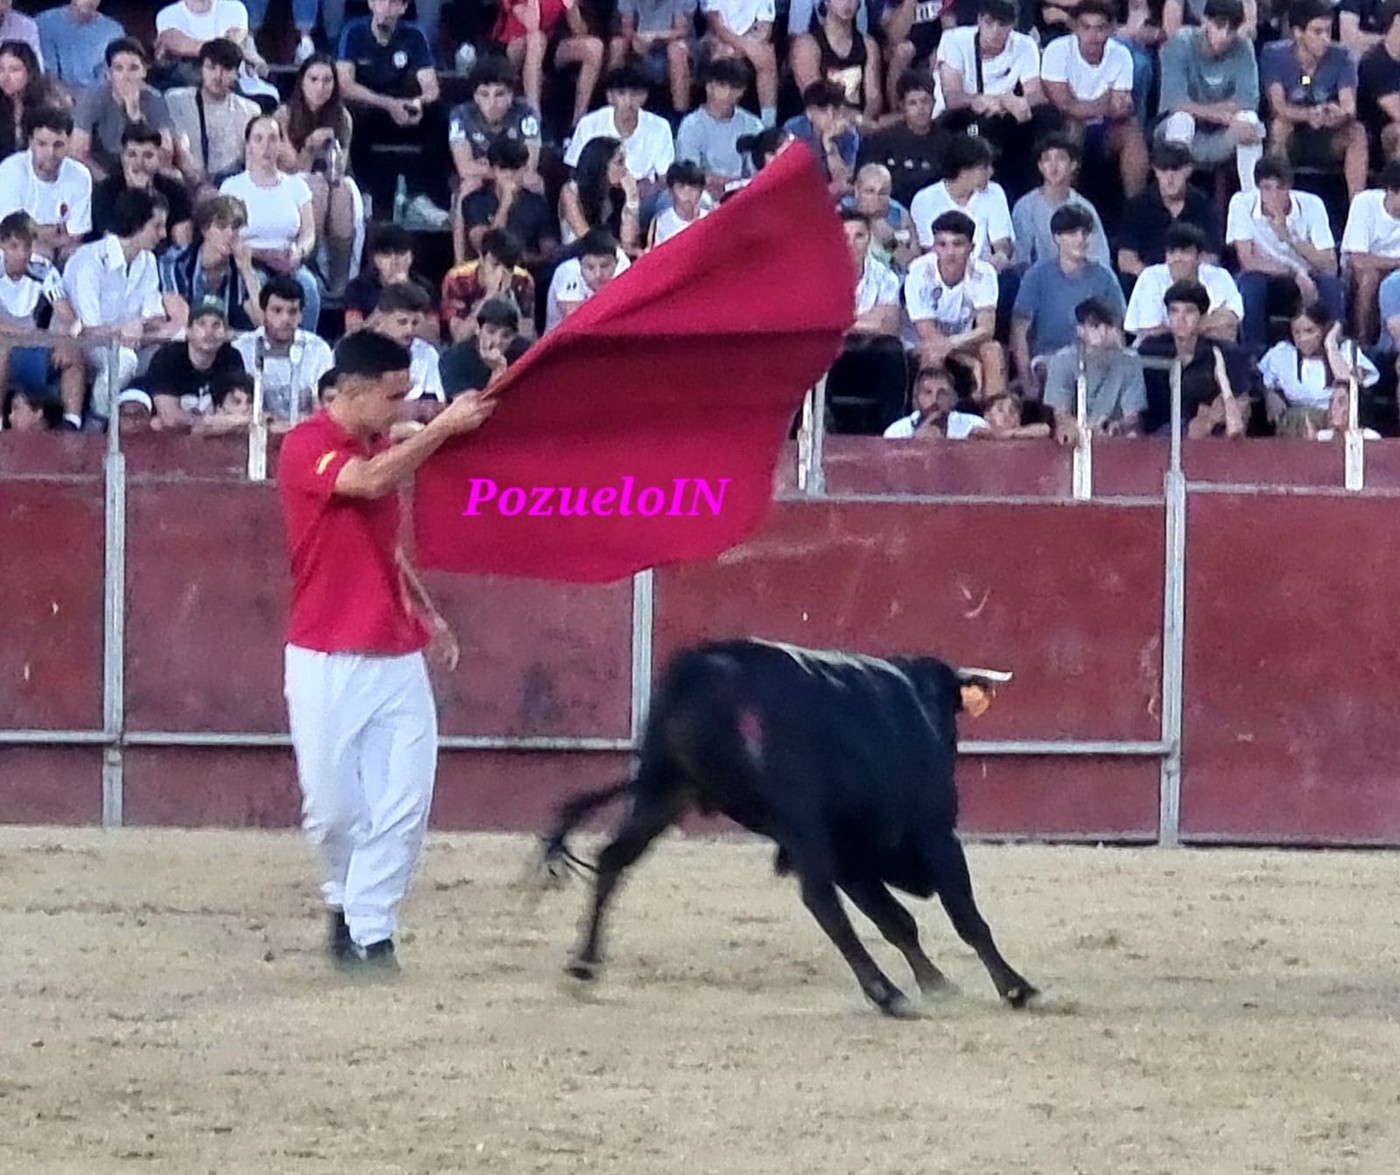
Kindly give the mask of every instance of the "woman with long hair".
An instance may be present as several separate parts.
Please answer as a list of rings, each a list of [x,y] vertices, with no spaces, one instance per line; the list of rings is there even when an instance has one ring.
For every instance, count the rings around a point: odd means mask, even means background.
[[[46,106],[62,105],[57,89],[40,67],[34,50],[26,42],[15,40],[0,41],[0,159],[28,146],[23,124],[25,111]]]
[[[317,238],[324,244],[326,258],[323,274],[329,294],[338,297],[343,293],[350,275],[357,227],[357,190],[346,174],[353,124],[352,115],[344,103],[333,57],[316,52],[301,65],[291,95],[274,115],[284,135],[278,159],[282,171],[302,177],[312,194],[312,217]]]
[[[312,256],[316,243],[311,191],[305,180],[278,168],[284,142],[280,123],[272,115],[252,119],[245,130],[245,170],[223,182],[219,192],[240,198],[248,215],[243,235],[255,263],[265,275],[286,275],[296,280],[304,292],[303,328],[314,333],[318,328],[322,293],[316,278],[305,262]]]
[[[597,137],[589,141],[582,149],[573,178],[560,190],[559,209],[562,242],[568,247],[593,228],[606,227],[617,239],[629,256],[637,257],[641,246],[640,203],[637,182],[628,170],[621,140],[609,137]]]
[[[1379,382],[1378,370],[1356,345],[1343,338],[1342,327],[1319,302],[1296,313],[1290,321],[1290,340],[1277,343],[1260,359],[1259,370],[1265,390],[1268,418],[1274,422],[1280,435],[1303,436],[1313,429],[1326,427],[1333,387],[1348,384],[1354,352],[1359,386],[1366,389]]]

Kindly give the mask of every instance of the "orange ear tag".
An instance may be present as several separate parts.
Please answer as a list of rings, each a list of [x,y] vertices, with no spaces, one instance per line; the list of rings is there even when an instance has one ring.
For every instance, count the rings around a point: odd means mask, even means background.
[[[962,700],[964,709],[974,718],[980,717],[989,709],[991,702],[991,694],[984,686],[972,684],[960,686]]]

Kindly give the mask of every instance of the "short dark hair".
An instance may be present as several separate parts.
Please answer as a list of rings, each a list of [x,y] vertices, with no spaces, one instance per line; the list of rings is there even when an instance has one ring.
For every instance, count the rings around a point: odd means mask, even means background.
[[[1109,326],[1118,326],[1119,320],[1116,309],[1105,300],[1098,297],[1091,297],[1083,300],[1075,307],[1075,317],[1078,324],[1086,326],[1102,325]]]
[[[203,44],[197,57],[201,63],[210,62],[223,69],[236,70],[240,68],[245,60],[242,48],[223,37],[214,37]]]
[[[407,371],[411,366],[410,350],[375,330],[366,328],[345,336],[334,350],[334,366],[341,376],[378,377],[392,372]]]
[[[1082,149],[1077,142],[1065,133],[1057,131],[1048,134],[1037,143],[1035,150],[1035,157],[1038,162],[1047,153],[1053,150],[1063,151],[1073,163],[1078,164],[1082,161],[1083,154]],[[1079,11],[1089,0],[1082,0]]]
[[[156,128],[143,121],[136,121],[126,125],[122,132],[120,142],[123,147],[131,143],[135,143],[155,146],[159,148],[162,142],[161,134]]]
[[[802,91],[801,100],[804,109],[819,108],[823,109],[842,108],[848,105],[846,92],[839,84],[826,80],[820,80],[810,84]]]
[[[365,252],[372,257],[376,254],[400,254],[413,252],[413,240],[409,231],[402,226],[391,222],[383,222],[372,227],[369,231]]]
[[[1072,203],[1066,203],[1056,210],[1050,218],[1050,229],[1052,237],[1083,230],[1087,234],[1092,234],[1094,227],[1094,218],[1087,209],[1080,205]]]
[[[1164,306],[1169,307],[1174,304],[1187,303],[1195,306],[1203,316],[1209,311],[1210,301],[1208,291],[1199,281],[1182,280],[1173,283],[1166,291],[1163,297]]]
[[[426,291],[415,282],[399,281],[384,287],[378,297],[376,308],[379,312],[388,313],[406,312],[411,313],[427,313],[431,308],[431,300]]]
[[[976,237],[976,222],[965,213],[953,209],[936,216],[930,227],[931,236],[935,237],[940,234],[952,234],[965,237],[970,243]]]
[[[479,309],[476,317],[479,325],[490,325],[506,328],[514,332],[519,330],[519,314],[515,306],[506,298],[494,297],[483,302]]]
[[[896,83],[896,97],[898,102],[902,103],[905,97],[912,92],[924,92],[933,97],[936,93],[936,83],[931,73],[927,70],[913,69],[908,69],[901,74]]]
[[[1202,16],[1203,20],[1226,25],[1231,31],[1237,31],[1242,27],[1244,20],[1244,9],[1242,0],[1206,0]]]
[[[339,370],[333,366],[323,373],[317,383],[317,400],[323,400],[327,391],[334,387],[339,377]]]
[[[1186,144],[1174,141],[1159,141],[1154,145],[1151,155],[1151,167],[1157,170],[1178,170],[1194,167],[1194,161],[1189,148]]]
[[[1293,171],[1291,165],[1285,158],[1278,156],[1264,156],[1259,159],[1255,166],[1254,175],[1256,186],[1266,179],[1275,180],[1285,185],[1291,185],[1293,178]]]
[[[618,248],[618,242],[611,232],[605,228],[595,227],[583,235],[578,242],[578,254],[580,258],[587,256],[615,256]]]
[[[474,96],[476,90],[486,85],[500,85],[508,87],[513,91],[518,88],[516,71],[505,57],[484,56],[476,62],[466,80],[466,90]]]
[[[300,284],[293,278],[284,274],[277,274],[264,282],[259,298],[260,309],[267,311],[271,298],[275,297],[304,306],[305,294]]]
[[[36,221],[27,213],[21,210],[11,213],[0,220],[0,240],[16,239],[29,242],[31,246],[38,234],[38,226]]]
[[[994,150],[984,137],[963,134],[954,137],[948,145],[944,160],[944,175],[948,178],[956,178],[961,172],[994,164]]]
[[[30,138],[38,129],[47,129],[57,134],[71,135],[74,128],[74,120],[70,112],[51,106],[43,106],[25,110],[23,117],[23,128],[26,139]]]
[[[1112,24],[1117,22],[1117,16],[1112,5],[1106,0],[1080,0],[1079,4],[1072,9],[1072,19],[1087,15],[1101,16]]]
[[[666,183],[668,187],[680,185],[703,187],[705,183],[706,174],[703,168],[696,162],[689,160],[681,160],[672,164],[666,174]]]
[[[529,150],[523,141],[503,136],[490,143],[486,155],[486,162],[493,168],[512,170],[520,170],[526,168],[529,162]]]
[[[215,408],[221,408],[231,392],[241,388],[251,396],[254,390],[253,374],[245,371],[227,371],[214,379],[210,386],[210,397]]]
[[[109,230],[119,238],[132,237],[144,227],[157,212],[157,204],[152,191],[127,188],[120,192],[112,203],[109,219]]]
[[[1316,20],[1326,20],[1331,24],[1333,8],[1323,0],[1295,0],[1288,8],[1288,27],[1292,30],[1303,29]]]
[[[134,37],[124,36],[111,41],[107,46],[104,53],[105,64],[110,67],[117,56],[125,54],[135,56],[147,67],[150,63],[150,57],[144,45]]]
[[[1000,23],[1014,26],[1017,20],[1017,7],[1013,0],[978,0],[977,7],[977,17],[988,16]]]
[[[646,94],[650,94],[650,85],[646,77],[636,65],[622,65],[607,72],[603,79],[603,94],[615,91],[638,91]]]
[[[704,79],[706,84],[713,83],[726,85],[743,91],[747,89],[750,77],[747,67],[740,58],[721,58],[712,62],[706,67]]]
[[[869,229],[870,225],[870,216],[854,207],[844,207],[839,209],[839,216],[842,222],[859,222],[865,224]]]
[[[507,268],[513,270],[521,264],[524,254],[524,246],[518,237],[507,228],[492,228],[482,235],[479,251],[482,256],[490,255]]]
[[[1209,252],[1209,242],[1204,232],[1197,225],[1184,221],[1176,221],[1169,226],[1163,237],[1164,252],[1193,249],[1202,254]]]

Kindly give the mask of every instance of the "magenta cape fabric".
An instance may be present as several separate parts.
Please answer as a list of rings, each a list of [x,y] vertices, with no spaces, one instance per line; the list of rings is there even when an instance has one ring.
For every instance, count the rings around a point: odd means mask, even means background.
[[[830,367],[853,320],[853,268],[841,225],[819,172],[805,147],[794,143],[728,202],[641,260],[531,348],[500,382],[498,409],[482,429],[441,449],[418,473],[414,495],[416,560],[423,568],[578,582],[610,582],[651,566],[714,557],[754,533],[771,505],[776,460],[806,391]]]

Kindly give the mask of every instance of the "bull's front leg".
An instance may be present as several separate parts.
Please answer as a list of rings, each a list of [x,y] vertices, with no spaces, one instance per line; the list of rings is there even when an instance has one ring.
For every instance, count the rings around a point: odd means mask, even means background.
[[[909,1000],[880,969],[861,942],[840,902],[835,886],[829,879],[803,872],[801,876],[802,900],[822,928],[841,953],[854,973],[865,995],[885,1014],[899,1018],[914,1018],[917,1014]]]

